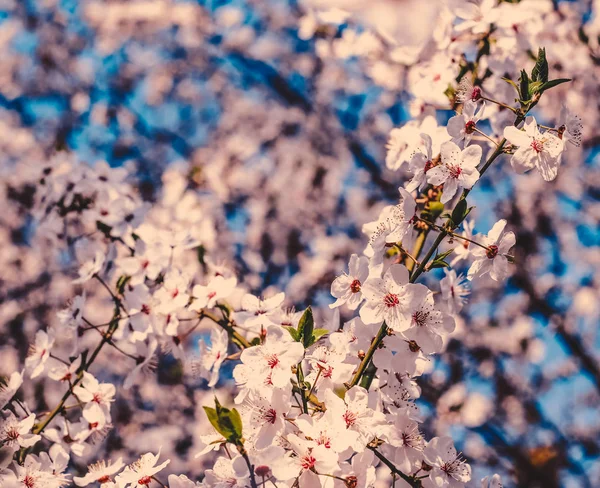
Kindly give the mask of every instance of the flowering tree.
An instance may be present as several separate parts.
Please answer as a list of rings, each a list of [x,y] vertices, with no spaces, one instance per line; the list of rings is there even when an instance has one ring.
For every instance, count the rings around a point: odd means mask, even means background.
[[[535,363],[536,342],[527,318],[535,313],[560,322],[554,327],[581,368],[600,391],[600,373],[594,354],[567,324],[567,314],[540,292],[545,282],[528,268],[536,259],[519,250],[519,236],[533,239],[536,195],[547,202],[563,172],[574,176],[583,141],[582,120],[566,108],[597,92],[595,26],[567,5],[542,2],[444,2],[418,13],[430,17],[428,31],[414,37],[402,16],[412,7],[379,0],[368,8],[317,4],[296,12],[296,42],[313,43],[316,70],[332,70],[313,79],[312,100],[272,67],[286,68],[285,57],[257,39],[247,53],[248,30],[240,9],[225,7],[216,10],[179,2],[86,3],[75,16],[49,4],[38,11],[40,36],[51,41],[38,47],[36,68],[53,76],[24,77],[27,65],[16,48],[8,66],[18,82],[5,89],[6,108],[24,114],[23,101],[39,91],[57,92],[70,105],[58,127],[32,126],[7,116],[5,125],[16,136],[6,141],[5,229],[7,277],[2,283],[6,364],[15,364],[2,381],[0,395],[1,486],[27,488],[99,485],[103,487],[368,487],[375,486],[456,487],[474,482],[472,463],[488,472],[497,465],[491,446],[512,462],[493,470],[522,486],[559,486],[560,476],[547,472],[544,461],[562,456],[564,472],[591,487],[586,468],[573,461],[573,446],[593,450],[586,436],[563,434],[536,404],[535,394],[503,369],[501,354]],[[407,93],[412,120],[390,130],[383,171],[360,140],[378,124],[333,118],[325,104],[337,99],[342,72],[357,69],[383,90]],[[75,150],[82,114],[103,125],[118,124],[114,152],[138,161],[86,164]],[[109,64],[121,55],[137,59],[110,79],[108,101],[96,104],[90,66],[58,48],[64,39],[74,50],[78,36],[90,40]],[[558,439],[556,450],[525,457],[505,439],[521,432],[518,424],[499,432],[498,421],[516,411],[535,417]],[[226,87],[218,75],[194,84],[194,66],[207,76],[217,58],[262,81],[290,106],[283,111],[266,98],[267,116],[261,120],[252,87]],[[174,106],[189,107],[215,91],[225,111],[204,145],[196,132],[168,125]],[[506,218],[490,218],[479,185],[499,185],[506,171],[516,172],[533,190],[505,198]],[[498,386],[501,413],[484,396],[465,392],[462,360],[481,362],[477,374]],[[470,309],[486,298],[508,309],[499,320],[516,328],[464,327]],[[488,442],[466,457],[455,449],[450,424],[466,425]],[[271,23],[264,37],[288,28],[281,11],[250,4]],[[5,36],[14,41],[31,13],[13,5]],[[172,51],[168,71],[147,49],[149,38],[165,35],[159,42]],[[528,303],[512,303],[503,283],[512,275],[513,285],[528,294]],[[156,155],[174,161],[157,184]],[[141,79],[148,85],[141,104],[131,86]],[[95,33],[60,37],[61,25]],[[501,487],[499,474],[483,478],[483,487]],[[380,118],[386,96],[368,109]],[[307,71],[300,53],[289,67]],[[435,111],[454,110],[439,126]],[[587,107],[581,115],[595,121],[597,110]],[[579,55],[574,57],[558,47],[564,41]],[[281,277],[288,275],[286,293],[280,291]],[[74,64],[68,68],[58,61],[62,55]],[[584,294],[578,309],[589,307]]]

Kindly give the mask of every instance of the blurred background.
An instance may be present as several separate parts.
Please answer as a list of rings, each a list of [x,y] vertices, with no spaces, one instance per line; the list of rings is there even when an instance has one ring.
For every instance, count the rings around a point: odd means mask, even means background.
[[[139,178],[139,192],[146,201],[155,201],[169,178],[181,178],[215,224],[209,231],[212,256],[233,266],[251,292],[285,291],[287,307],[331,304],[330,283],[345,267],[350,254],[364,249],[363,224],[376,219],[382,207],[396,201],[407,174],[386,168],[386,145],[391,129],[432,114],[442,126],[453,113],[447,97],[421,94],[431,61],[424,46],[432,37],[441,2],[408,0],[287,1],[67,0],[0,0],[0,319],[0,374],[7,374],[22,364],[35,330],[51,320],[72,294],[70,279],[31,242],[30,212],[34,191],[24,176],[57,152],[66,152],[87,163],[133,167]],[[536,110],[537,120],[551,123],[565,103],[584,120],[583,146],[567,151],[557,180],[546,185],[536,172],[517,177],[505,159],[494,166],[471,194],[477,231],[486,232],[497,219],[505,218],[518,237],[513,275],[503,287],[491,282],[475,289],[455,335],[430,372],[420,380],[424,429],[429,436],[449,432],[473,466],[475,481],[492,472],[504,474],[507,487],[600,487],[600,292],[600,178],[598,89],[599,69],[597,2],[522,1],[532,11],[531,50],[546,46],[552,78],[567,77],[575,81],[551,91]],[[188,381],[171,358],[163,357],[155,380],[170,394],[157,395],[149,386],[117,398],[115,427],[100,450],[137,453],[161,439],[164,455],[176,458],[169,467],[173,472],[201,473],[204,468],[193,456],[198,434],[194,421],[200,418],[199,398],[210,393],[203,384]],[[447,59],[444,89],[459,77],[459,59]],[[52,404],[42,384],[29,393],[41,404]],[[134,443],[125,446],[117,431],[128,432]],[[319,313],[322,323],[331,319],[327,312]]]

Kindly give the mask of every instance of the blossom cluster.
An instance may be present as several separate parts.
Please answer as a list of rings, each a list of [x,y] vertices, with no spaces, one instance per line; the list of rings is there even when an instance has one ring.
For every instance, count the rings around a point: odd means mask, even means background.
[[[218,456],[200,482],[171,474],[164,483],[158,475],[170,465],[156,448],[128,466],[120,459],[90,465],[88,472],[71,478],[78,487],[99,483],[103,488],[222,486],[257,487],[267,482],[283,487],[375,486],[376,465],[390,471],[394,483],[425,487],[462,486],[471,480],[471,468],[446,435],[427,439],[420,429],[418,377],[429,370],[437,355],[443,352],[471,288],[487,277],[499,282],[509,277],[515,236],[501,219],[485,233],[474,233],[466,197],[492,163],[503,154],[509,154],[511,165],[518,174],[535,168],[546,182],[556,178],[567,143],[580,144],[581,121],[564,109],[555,127],[541,126],[529,112],[550,88],[545,50],[539,50],[533,70],[505,86],[516,91],[517,107],[495,99],[473,70],[455,84],[454,100],[463,108],[442,128],[430,115],[391,132],[386,163],[390,169],[407,169],[411,177],[399,190],[398,204],[383,207],[377,219],[362,227],[368,243],[363,253],[351,255],[347,271],[332,282],[333,307],[357,313],[345,322],[335,314],[331,325],[318,327],[311,307],[300,313],[284,309],[285,293],[252,294],[232,267],[212,260],[216,233],[207,202],[188,188],[182,175],[170,175],[177,181],[155,206],[148,205],[133,189],[128,171],[99,163],[92,168],[60,153],[41,170],[32,169],[32,181],[39,182],[35,197],[36,241],[73,267],[73,285],[83,290],[57,315],[58,323],[37,332],[23,372],[14,372],[1,389],[0,408],[5,409],[0,429],[2,451],[15,461],[3,463],[2,484],[11,487],[62,487],[72,482],[67,470],[70,458],[87,458],[112,427],[111,407],[118,387],[89,371],[98,355],[110,349],[128,364],[123,383],[124,390],[143,383],[143,375],[155,369],[159,350],[183,362],[188,370],[214,387],[222,376],[222,366],[231,361],[236,389],[230,409],[221,406],[226,397],[205,405],[209,422],[196,457]],[[49,413],[37,414],[15,397],[24,379],[55,381],[63,397]],[[453,13],[462,20],[454,30],[482,36],[498,18],[491,5],[480,5],[476,13]],[[96,322],[88,300],[102,290],[112,315]],[[210,322],[210,338],[199,341],[197,358],[190,350],[190,338]],[[445,274],[435,287],[417,280],[439,267]],[[498,475],[482,481],[483,486],[499,487]],[[489,119],[490,135],[482,121],[490,106],[495,109]],[[31,452],[40,444],[47,446],[39,455]]]

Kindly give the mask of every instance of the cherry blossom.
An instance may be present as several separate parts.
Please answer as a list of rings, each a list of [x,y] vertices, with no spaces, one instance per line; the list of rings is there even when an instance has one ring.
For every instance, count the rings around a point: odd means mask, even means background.
[[[467,146],[470,144],[472,136],[476,129],[476,124],[483,116],[485,108],[485,101],[480,105],[477,111],[478,103],[469,100],[464,103],[462,113],[455,116],[450,119],[447,127],[449,135],[452,137],[452,142],[458,145],[463,144]]]
[[[160,448],[158,454],[147,453],[142,455],[137,461],[130,465],[126,466],[124,470],[115,478],[118,485],[124,488],[145,488],[153,482],[152,477],[165,468],[171,461],[167,460],[162,463],[157,465],[160,454]]]
[[[341,275],[335,279],[331,286],[331,294],[337,299],[334,303],[330,305],[330,308],[335,308],[346,304],[350,310],[354,310],[358,307],[362,300],[362,293],[361,289],[362,285],[366,280],[369,274],[368,259],[354,254],[350,257],[349,266],[349,273]]]
[[[385,322],[393,331],[400,332],[410,328],[412,319],[412,304],[427,292],[427,288],[421,285],[409,284],[408,270],[403,265],[392,265],[385,273],[383,278],[371,278],[365,283],[363,290],[367,303],[360,309],[360,316],[363,321],[368,324]]]
[[[426,461],[433,468],[429,473],[428,478],[422,481],[425,487],[447,487],[452,488],[460,486],[471,479],[471,468],[457,452],[453,445],[452,439],[448,437],[436,437],[431,440],[424,449],[423,453]]]
[[[39,331],[36,333],[35,344],[31,347],[30,352],[25,362],[25,367],[30,373],[30,378],[36,378],[44,371],[47,362],[50,356],[50,352],[54,344],[55,340],[53,331],[47,331],[49,332]]]
[[[35,422],[36,414],[30,414],[24,419],[20,420],[10,411],[5,419],[0,419],[0,441],[3,445],[16,450],[20,448],[24,448],[31,447],[41,439],[41,436],[32,434],[31,430]]]
[[[110,462],[100,461],[88,466],[88,471],[86,475],[82,477],[74,477],[73,480],[76,485],[81,487],[90,485],[92,483],[96,482],[100,483],[101,488],[108,488],[113,480],[113,476],[121,471],[124,465],[122,458],[118,458],[114,463]]]
[[[486,237],[485,235],[478,238],[479,246],[474,246],[472,254],[475,259],[471,265],[468,272],[468,279],[471,280],[489,273],[490,277],[496,281],[501,281],[505,279],[509,273],[507,253],[515,245],[516,239],[515,234],[511,231],[505,233],[506,220],[501,220],[492,227]]]
[[[462,309],[467,302],[470,293],[470,289],[463,275],[458,275],[454,269],[448,270],[444,269],[445,277],[440,282],[440,287],[443,299],[447,305],[448,311],[451,315],[457,315]]]
[[[444,185],[444,189],[441,200],[442,204],[450,201],[460,189],[470,189],[476,183],[479,178],[479,174],[477,167],[481,159],[482,153],[481,147],[476,145],[469,146],[462,150],[453,142],[445,142],[441,148],[441,164],[431,169],[427,172],[427,179],[428,183],[436,185]]]
[[[556,178],[564,149],[564,144],[559,138],[548,131],[543,133],[539,131],[535,117],[529,115],[526,119],[522,130],[515,127],[508,127],[504,129],[504,137],[512,144],[519,147],[511,158],[511,164],[517,173],[523,173],[536,167],[545,181],[551,181]]]

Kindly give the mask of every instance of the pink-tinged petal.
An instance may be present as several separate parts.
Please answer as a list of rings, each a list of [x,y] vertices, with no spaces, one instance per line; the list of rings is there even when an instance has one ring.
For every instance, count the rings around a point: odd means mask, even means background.
[[[473,280],[473,278],[484,275],[488,271],[492,264],[487,259],[479,259],[473,262],[468,271],[468,275],[467,276],[468,280]]]
[[[496,281],[503,281],[508,275],[508,261],[505,257],[501,256],[497,256],[493,261],[492,266],[490,270],[490,277]]]
[[[463,115],[457,115],[449,119],[447,126],[447,130],[449,135],[456,139],[460,139],[463,134],[460,134],[464,131],[466,122],[466,117]]]
[[[444,183],[448,178],[449,174],[448,169],[444,166],[436,166],[428,171],[426,174],[427,182],[430,184],[438,186]]]
[[[360,310],[360,316],[365,324],[375,324],[382,323],[384,319],[380,308],[377,304],[370,303],[366,303]]]
[[[391,278],[397,285],[406,285],[409,281],[409,273],[406,267],[400,264],[396,264],[391,266],[386,273],[385,278],[387,280]]]
[[[444,204],[450,201],[456,194],[458,190],[458,180],[455,178],[449,178],[444,185],[442,196],[440,201]]]
[[[477,105],[477,103],[471,100],[467,100],[464,104],[462,113],[469,120],[474,118],[475,113]]]
[[[359,280],[360,280],[361,284],[368,278],[369,272],[369,261],[367,257],[361,256],[359,260],[358,268],[358,272],[356,276]]]
[[[520,130],[513,126],[509,126],[504,129],[504,137],[512,144],[521,147],[527,147],[531,144],[532,138],[524,131]]]
[[[374,301],[378,299],[378,297],[383,296],[386,292],[384,280],[380,278],[370,278],[363,285],[361,290],[363,294],[367,299],[367,300]]]
[[[516,238],[514,232],[507,232],[501,239],[498,245],[499,251],[500,254],[504,254],[508,252],[516,243]]]
[[[405,218],[409,219],[411,217],[415,214],[416,203],[412,195],[408,191],[401,187],[398,189],[402,199],[402,207],[404,212]]]
[[[441,327],[443,331],[447,333],[451,333],[455,330],[456,324],[454,318],[448,315],[444,315],[444,318]]]
[[[462,162],[461,166],[464,168],[470,168],[475,169],[479,164],[481,160],[482,154],[482,150],[481,146],[476,145],[472,145],[465,148],[462,152]]]
[[[463,171],[460,176],[459,179],[462,188],[471,189],[475,183],[479,180],[480,175],[478,170],[475,169],[471,171]]]
[[[459,147],[454,143],[449,141],[441,144],[441,158],[442,162],[446,165],[460,165],[461,157],[461,151]]]
[[[556,158],[551,156],[543,151],[537,161],[537,167],[544,180],[548,182],[554,180],[558,174],[558,170],[560,163],[560,155]]]
[[[504,229],[507,223],[506,219],[502,219],[497,222],[494,225],[487,235],[489,244],[497,244]]]
[[[420,135],[424,145],[426,149],[426,155],[428,159],[432,159],[432,139],[429,135],[425,133],[421,133]]]
[[[331,293],[335,298],[339,298],[344,296],[349,290],[352,282],[353,281],[351,277],[343,275],[336,278],[333,282],[331,286]]]
[[[518,149],[512,157],[510,162],[512,167],[518,174],[522,174],[534,168],[539,158],[537,153],[531,146],[525,146]]]
[[[535,138],[539,135],[539,131],[535,117],[531,116],[527,116],[523,127],[527,135],[533,138]]]

